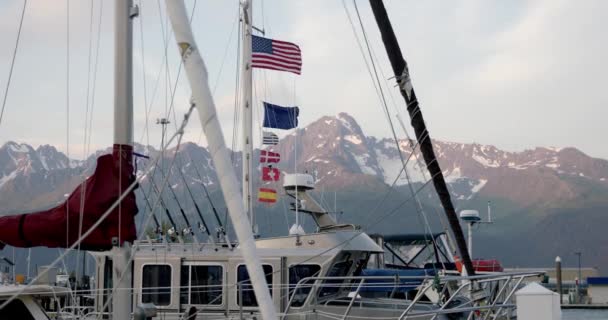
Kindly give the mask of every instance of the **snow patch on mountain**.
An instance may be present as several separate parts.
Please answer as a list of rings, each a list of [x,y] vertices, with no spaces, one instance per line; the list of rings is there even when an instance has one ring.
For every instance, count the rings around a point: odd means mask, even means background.
[[[477,154],[473,154],[472,157],[473,159],[485,167],[491,167],[496,168],[500,166],[500,164],[496,161]]]
[[[452,183],[463,177],[462,174],[461,169],[460,167],[456,167],[452,169],[452,171],[447,174],[444,173],[445,177],[445,181],[448,183]]]
[[[345,128],[346,128],[350,131],[353,132],[353,128],[348,118],[346,118],[346,115],[342,113],[340,113],[337,118]]]
[[[17,153],[27,153],[31,150],[29,150],[27,145],[25,144],[8,143],[10,144],[8,145],[11,151]]]
[[[4,175],[1,179],[0,177],[0,187],[1,189],[3,185],[12,180],[16,178],[19,172],[16,170],[5,176]]]
[[[476,185],[471,189],[471,192],[474,194],[478,193],[487,183],[489,181],[486,179],[480,179]]]
[[[380,167],[384,181],[387,185],[392,185],[398,175],[400,175],[395,184],[398,185],[405,185],[408,183],[406,175],[402,170],[403,164],[399,156],[393,157],[386,154],[383,150],[375,149],[377,161]],[[406,169],[410,180],[413,183],[424,183],[426,180],[424,174],[417,165],[415,159],[411,159],[407,163]],[[392,150],[396,152],[396,148],[393,144]]]
[[[357,163],[362,173],[372,175],[376,175],[376,171],[372,168],[367,165],[367,160],[369,157],[368,155],[366,156],[353,155],[355,160]]]
[[[363,142],[362,141],[358,136],[354,135],[348,135],[344,137],[344,141],[345,140],[354,144],[359,145]]]

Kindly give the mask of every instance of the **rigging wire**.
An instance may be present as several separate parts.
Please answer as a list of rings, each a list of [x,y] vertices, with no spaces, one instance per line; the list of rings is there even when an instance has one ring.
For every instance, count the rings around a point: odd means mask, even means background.
[[[22,28],[25,14],[27,5],[27,0],[24,1],[21,13],[19,25],[16,39],[10,66],[8,78],[4,94],[3,100],[2,107],[0,111],[0,125],[1,125],[3,117],[5,110],[6,104],[11,82],[16,58],[19,46]]]
[[[69,148],[70,144],[69,138],[70,134],[69,127],[70,129],[70,0],[66,0],[66,155],[69,167],[70,163],[70,152]],[[69,244],[69,210],[67,205],[66,208],[66,248]],[[70,199],[68,198],[66,201]]]
[[[97,36],[96,51],[94,60],[93,77],[91,104],[91,108],[89,116],[89,123],[88,127],[90,131],[88,138],[86,149],[86,153],[89,154],[90,152],[91,140],[93,129],[93,113],[95,105],[96,89],[97,78],[97,74],[99,59],[99,53],[101,38],[101,31],[103,12],[103,1],[100,1],[99,12],[99,17],[97,31]]]
[[[420,152],[415,147],[414,140],[412,140],[410,134],[401,120],[400,115],[400,109],[394,97],[392,90],[388,89],[387,91],[397,118],[401,125],[401,127],[405,134],[408,141],[408,144],[412,152]],[[449,228],[448,228],[445,216],[440,213],[436,206],[431,206],[431,210],[435,215],[437,219],[440,223],[449,241],[453,241],[451,232],[448,232]],[[428,168],[422,163],[420,154],[414,155],[415,163],[422,174],[423,179],[427,179]],[[385,80],[384,83],[387,88],[391,88],[388,82],[388,78],[385,74],[381,65],[379,65],[378,68],[383,79]],[[377,62],[378,60],[372,47],[370,47],[371,55]],[[432,196],[433,195],[431,190],[427,190],[427,195]],[[427,226],[428,224],[427,215],[424,216]],[[428,136],[428,132],[424,132],[424,136]],[[406,115],[408,114],[406,109]]]
[[[163,68],[165,68],[168,81],[165,82],[167,90],[171,88],[167,83],[171,82],[168,69],[169,68],[169,64],[167,56],[168,41],[169,35],[165,36],[164,26],[162,19],[162,10],[160,5],[160,1],[157,1],[160,20],[161,20],[161,25],[163,37],[164,56],[161,65],[161,67],[158,73],[152,97],[148,107],[146,107],[146,125],[145,130],[142,134],[142,141],[144,132],[148,137],[149,142],[149,129],[148,127],[149,117],[154,99],[155,98]],[[180,60],[177,78],[175,82],[174,89],[171,94],[171,104],[172,106],[175,96],[175,91],[176,91],[183,62],[184,61]],[[197,0],[195,0],[190,18],[190,24],[193,20],[196,8]],[[143,56],[143,23],[140,22],[140,35],[142,42],[142,58]],[[167,207],[164,207],[168,217],[170,217],[170,213]],[[161,142],[166,134],[166,130],[163,130]],[[152,176],[154,176],[157,168],[155,166]],[[152,189],[152,186],[150,186],[149,193]],[[165,111],[167,116],[169,111]],[[174,117],[175,119],[175,111],[173,111]],[[145,70],[144,72],[144,79],[145,77]],[[162,161],[163,157],[161,157],[161,163]]]
[[[240,39],[242,38],[242,25],[244,22],[242,16],[239,22],[237,41],[236,67],[235,70],[236,75],[235,80],[235,93],[234,97],[233,120],[233,130],[231,147],[231,151],[232,165],[236,167],[236,156],[235,151],[239,140],[238,139],[240,116],[241,101],[240,100],[240,81],[241,56],[241,43]],[[240,6],[238,12],[240,17]]]
[[[386,79],[388,79],[383,71],[382,65],[378,63],[378,69],[382,77],[385,81],[383,82],[387,90],[392,106],[397,115],[398,120],[400,113],[391,88]],[[448,228],[446,224],[445,217],[439,213],[436,207],[432,206],[431,209],[435,214],[437,218],[440,222],[449,239],[451,235],[448,231],[447,233]],[[404,125],[401,126],[408,140],[408,144],[412,151],[410,152],[416,152],[415,144]],[[416,162],[415,163],[418,167],[423,176],[424,179],[426,179],[426,174],[427,168],[423,166],[419,156],[415,155]],[[369,46],[370,53],[370,60],[379,61],[372,46]],[[343,0],[343,4],[348,17],[354,32],[354,24],[352,22],[349,14],[345,4]],[[359,42],[359,38],[355,31],[354,33],[358,43],[362,54],[364,56],[363,50]],[[377,84],[381,87],[381,82]],[[365,62],[367,63],[367,61],[364,57]],[[431,191],[429,189],[429,196]],[[375,81],[374,84],[375,87]]]
[[[399,142],[388,108],[388,105],[386,99],[374,60],[365,28],[363,24],[359,10],[355,0],[353,0],[354,6],[360,26],[367,49],[375,78],[375,80],[378,84],[379,91],[382,99],[381,102],[389,123],[390,129],[396,144],[397,151],[399,155],[402,164],[405,165],[403,154]],[[424,219],[423,226],[430,235],[432,232],[426,214],[423,209],[420,199],[416,196],[416,208],[420,216]],[[414,190],[412,184],[407,168],[403,169],[411,193],[414,194]],[[428,241],[425,234],[425,240]],[[434,244],[434,238],[431,237]]]
[[[143,14],[138,15],[139,24],[140,48],[140,53],[142,61],[142,72],[143,92],[144,108],[145,118],[144,127],[144,131],[146,135],[146,146],[150,146],[149,131],[149,109],[147,96],[148,92],[147,87],[147,82],[145,56],[145,42],[143,22]],[[140,10],[143,13],[143,5],[144,1],[140,0]]]
[[[213,239],[208,226],[197,203],[185,178],[182,171],[178,170],[180,175],[191,198],[194,204],[195,209],[197,212],[205,232],[213,242]],[[173,110],[173,114],[175,114],[174,104],[174,100],[182,68],[183,62],[184,61],[180,60],[177,76],[175,80],[174,88],[168,87],[171,98],[170,102],[169,111]],[[223,229],[221,221],[213,204],[210,197],[208,195],[206,188],[203,183],[203,187],[204,187],[214,213],[217,219],[221,229]],[[180,211],[187,223],[189,228],[192,229],[183,210],[173,189],[171,188],[172,193],[175,199],[180,207]],[[195,1],[192,13],[190,18],[190,22],[192,22],[196,6],[196,1]],[[221,74],[221,70],[223,69],[224,61],[226,59],[223,59],[221,68],[218,74],[218,79]],[[231,41],[229,40],[225,52],[224,58],[228,50],[228,47]],[[169,74],[167,69],[168,82],[172,82]],[[195,167],[199,176],[202,182],[202,178],[198,170],[199,169]],[[190,157],[189,150],[186,150],[186,154]],[[230,38],[231,38],[233,32],[231,32]],[[215,88],[217,86],[218,82],[217,80]],[[234,30],[234,22],[232,31]],[[225,235],[225,231],[221,232]],[[194,108],[194,105],[190,106]],[[165,49],[167,46],[165,44]],[[178,151],[176,148],[176,152]]]
[[[91,64],[93,44],[94,8],[95,0],[91,0],[90,4],[89,27],[88,61],[86,97],[85,108],[85,113],[83,143],[83,160],[86,160],[87,152],[87,135],[93,134],[88,126],[91,83]],[[81,191],[80,206],[79,212],[78,235],[80,236],[82,232],[83,222],[84,218],[85,196],[87,185],[87,180],[83,179]],[[77,280],[79,277],[79,265],[80,259],[76,259],[75,272]],[[76,249],[79,254],[81,250],[80,244]],[[83,271],[83,277],[84,275],[84,269]]]
[[[366,31],[362,21],[360,13],[357,6],[356,1],[353,1],[354,6],[358,20],[367,50],[372,68],[370,69],[354,25],[344,0],[342,2],[342,3],[348,19],[358,44],[361,53],[364,59],[369,74],[384,111],[386,117],[390,127],[403,168],[402,173],[404,172],[411,195],[414,194],[414,189],[408,172],[406,167],[407,163],[411,157],[411,153],[406,163],[394,127],[388,108],[387,100],[382,87],[382,83],[378,75],[378,71],[374,59],[375,57],[369,43]],[[415,197],[415,208],[419,215],[418,218],[422,219],[421,224],[425,232],[425,240],[428,241],[427,234],[432,234],[431,228],[419,197]],[[436,247],[435,240],[431,235],[431,240]],[[413,153],[416,151],[413,148]]]

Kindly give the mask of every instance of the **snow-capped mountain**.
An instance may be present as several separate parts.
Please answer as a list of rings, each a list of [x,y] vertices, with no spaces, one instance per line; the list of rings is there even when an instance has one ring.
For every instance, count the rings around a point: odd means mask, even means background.
[[[606,224],[608,205],[608,161],[590,157],[574,148],[537,148],[520,152],[510,152],[486,145],[433,141],[436,154],[458,208],[484,209],[487,200],[492,200],[497,225],[479,231],[479,255],[500,258],[508,265],[535,266],[553,262],[554,256],[587,248],[596,248],[594,252],[586,253],[590,263],[608,267],[608,247],[602,226]],[[370,220],[370,211],[389,212],[397,207],[401,211],[375,227],[374,232],[405,232],[417,230],[414,207],[400,207],[400,203],[409,196],[408,180],[417,188],[430,179],[412,148],[417,143],[404,139],[399,141],[399,152],[393,139],[368,137],[350,115],[342,113],[336,116],[326,116],[283,138],[278,145],[267,149],[281,153],[279,169],[285,172],[306,171],[316,176],[322,201],[324,191],[332,192],[339,211],[345,211],[345,221],[366,226]],[[99,150],[84,161],[71,160],[51,146],[42,146],[35,149],[28,145],[9,142],[0,148],[0,214],[14,214],[51,207],[61,202],[92,170],[99,155],[110,152],[110,148]],[[177,217],[176,197],[194,222],[197,216],[185,185],[189,186],[204,214],[213,219],[200,182],[209,186],[215,206],[223,213],[222,199],[217,190],[217,179],[208,150],[192,143],[183,143],[178,150],[168,150],[156,168],[140,184],[138,194],[150,194],[152,178],[157,186],[168,175],[168,187],[164,191],[165,207]],[[290,225],[283,205],[256,208],[261,229],[270,234],[278,234]],[[431,185],[427,185],[421,199],[426,209],[437,205]],[[160,152],[155,148],[136,145],[135,152],[154,158]],[[151,160],[137,157],[137,170],[139,176]],[[377,203],[393,184],[396,190],[375,210]],[[233,153],[235,171],[240,175],[240,153]],[[140,211],[145,212],[146,202],[139,196]],[[402,173],[402,157],[407,165],[407,178]],[[547,236],[559,233],[559,238]],[[280,189],[280,181],[273,186]],[[431,219],[441,216],[430,214]],[[525,250],[530,255],[520,255]]]
[[[478,192],[488,196],[507,199],[522,205],[543,204],[558,200],[565,201],[575,198],[585,191],[581,184],[588,183],[599,184],[608,187],[608,161],[592,158],[573,148],[537,148],[520,152],[508,152],[486,145],[433,141],[436,155],[455,199],[460,200],[471,200]],[[297,169],[315,173],[319,184],[331,188],[342,188],[350,186],[372,186],[379,183],[400,186],[410,183],[425,183],[429,178],[420,153],[411,151],[416,147],[416,141],[404,139],[399,141],[399,152],[394,139],[367,137],[354,119],[344,112],[335,117],[324,117],[282,140],[274,150],[279,151],[287,161],[284,167],[286,171],[294,172],[294,157],[297,153]],[[406,164],[408,174],[402,172],[403,160]]]
[[[592,158],[573,148],[538,148],[521,152],[507,152],[493,146],[437,141],[433,141],[436,155],[455,199],[465,201],[470,200],[477,196],[506,199],[522,206],[550,204],[557,201],[563,202],[585,195],[595,185],[608,189],[608,161]],[[411,148],[416,146],[416,142],[405,139],[399,141],[400,154],[393,139],[368,137],[354,119],[345,112],[335,116],[325,116],[307,126],[281,139],[279,145],[269,148],[280,153],[283,161],[277,166],[285,172],[306,171],[315,175],[319,186],[327,190],[359,189],[364,188],[371,192],[390,186],[404,186],[409,182],[419,184],[426,182],[429,178],[420,155]],[[98,151],[85,161],[70,160],[62,153],[47,145],[34,149],[29,145],[9,142],[0,148],[0,208],[4,213],[16,209],[32,209],[55,204],[79,182],[94,166],[96,157],[104,153],[110,152],[110,148]],[[203,182],[208,185],[216,185],[217,179],[208,150],[192,143],[184,143],[180,148],[171,172],[167,172],[176,150],[167,151],[154,177],[159,184],[162,176],[168,174],[170,186],[175,189],[182,188],[184,181],[190,185],[197,185]],[[155,148],[136,145],[136,152],[153,158],[159,153]],[[139,175],[148,160],[141,158],[137,160]],[[236,172],[240,174],[239,154],[234,153]],[[402,159],[407,165],[407,176],[402,170]]]

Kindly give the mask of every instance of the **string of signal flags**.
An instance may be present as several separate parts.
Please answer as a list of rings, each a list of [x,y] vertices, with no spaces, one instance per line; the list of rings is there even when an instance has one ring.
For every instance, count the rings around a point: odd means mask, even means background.
[[[302,66],[302,59],[300,47],[293,43],[252,35],[252,67],[257,68],[274,70],[294,73],[300,75]],[[299,109],[297,106],[291,107],[280,106],[263,101],[264,109],[264,114],[263,127],[270,129],[288,130],[298,127],[298,122]],[[260,163],[262,164],[261,179],[264,182],[277,182],[280,178],[280,170],[274,166],[280,162],[281,158],[280,153],[266,150],[260,150]],[[263,203],[272,204],[276,203],[277,199],[277,192],[274,188],[262,187],[258,191],[258,201]],[[277,135],[270,131],[262,131],[262,145],[275,146],[279,144],[279,139]]]

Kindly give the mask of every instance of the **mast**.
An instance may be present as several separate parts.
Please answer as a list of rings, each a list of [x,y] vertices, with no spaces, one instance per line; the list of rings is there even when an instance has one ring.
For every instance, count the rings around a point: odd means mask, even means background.
[[[166,5],[185,70],[193,93],[193,100],[197,108],[202,127],[208,142],[208,148],[218,175],[219,182],[239,243],[238,248],[245,262],[259,306],[263,320],[275,320],[277,316],[257,251],[251,225],[240,192],[238,182],[224,138],[216,112],[215,106],[208,81],[208,74],[199,50],[194,39],[184,1],[168,0]]]
[[[242,179],[243,201],[247,213],[249,217],[254,235],[257,233],[256,228],[254,211],[252,203],[253,183],[253,149],[252,110],[252,69],[251,65],[252,45],[252,7],[251,0],[245,0],[241,2],[242,14],[242,50],[241,54],[242,60],[241,72],[242,86],[242,138]]]
[[[405,100],[409,114],[423,158],[433,180],[433,184],[439,197],[451,228],[458,248],[459,254],[462,260],[468,275],[474,275],[474,270],[469,253],[467,249],[467,245],[443,175],[434,153],[431,138],[425,124],[416,95],[413,89],[406,61],[404,59],[382,0],[370,0],[370,4],[377,23],[382,36],[382,39],[401,93]]]
[[[133,6],[132,0],[115,1],[115,30],[114,34],[115,40],[114,56],[115,60],[114,69],[114,149],[118,148],[120,157],[131,157],[133,142],[133,98],[132,55],[132,18],[137,16],[138,8]],[[121,246],[121,239],[117,239],[118,246],[112,247],[113,271],[113,292],[112,305],[113,319],[129,319],[131,312],[131,295],[132,271],[128,264],[130,253],[130,245],[127,241]],[[122,211],[119,203],[119,214],[129,214]]]

